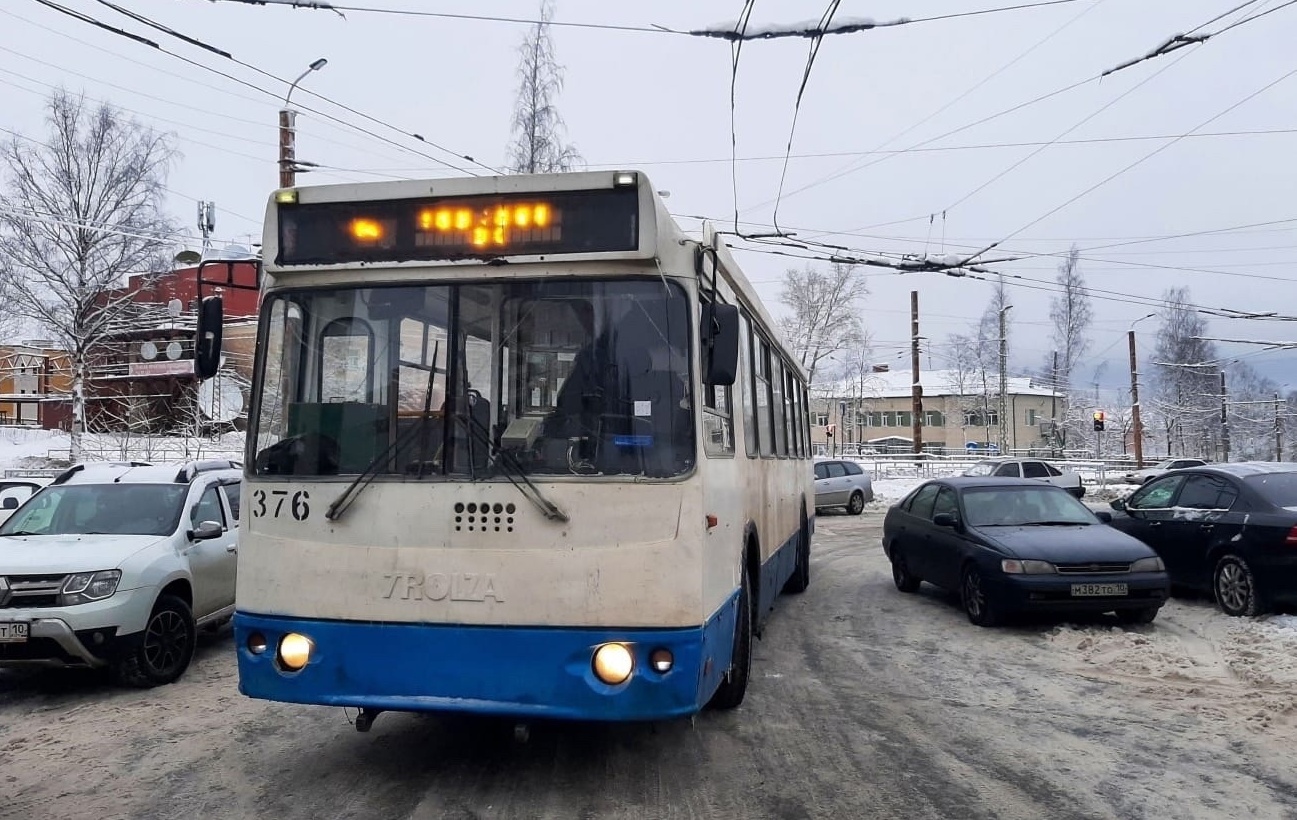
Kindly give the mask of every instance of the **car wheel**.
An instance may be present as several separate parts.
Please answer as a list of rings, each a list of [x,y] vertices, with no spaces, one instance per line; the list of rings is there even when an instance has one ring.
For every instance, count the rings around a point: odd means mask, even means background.
[[[1226,614],[1237,617],[1243,616],[1248,617],[1257,615],[1265,610],[1253,572],[1245,560],[1239,556],[1232,554],[1227,554],[1218,561],[1213,574],[1213,589],[1217,603]]]
[[[145,688],[172,683],[181,677],[192,661],[195,649],[197,631],[191,609],[182,599],[163,594],[157,601],[147,623],[138,647],[119,662],[115,670],[118,678],[125,685]]]
[[[920,578],[912,574],[906,564],[904,556],[899,547],[894,545],[891,560],[893,580],[896,587],[901,593],[916,593],[922,582]]]
[[[846,509],[849,514],[854,515],[859,515],[863,512],[865,501],[863,494],[858,490],[853,492],[850,498]]]
[[[809,560],[810,538],[809,527],[803,514],[796,547],[796,562],[793,572],[789,577],[783,588],[783,592],[793,594],[804,592],[809,587]]]
[[[1000,615],[986,589],[983,576],[976,566],[970,565],[964,569],[960,590],[961,603],[969,619],[973,624],[984,627],[996,626],[1000,621]]]
[[[741,574],[741,585],[736,617],[731,664],[720,684],[708,703],[709,708],[726,710],[738,707],[743,701],[750,674],[753,631],[753,608],[749,572],[745,561]]]
[[[1120,622],[1124,624],[1148,624],[1154,621],[1159,611],[1160,607],[1153,606],[1131,609],[1125,609],[1117,610],[1115,614]]]

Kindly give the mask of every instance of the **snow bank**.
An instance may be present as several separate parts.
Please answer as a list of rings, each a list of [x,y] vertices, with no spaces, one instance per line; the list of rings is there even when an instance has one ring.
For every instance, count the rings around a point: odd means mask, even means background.
[[[213,438],[204,437],[162,436],[146,437],[104,434],[86,434],[83,438],[83,459],[87,461],[120,460],[135,460],[159,462],[178,461],[195,458],[228,458],[238,460],[243,458],[244,436],[239,432]],[[25,428],[0,428],[0,469],[32,469],[67,466],[71,437],[65,432]]]

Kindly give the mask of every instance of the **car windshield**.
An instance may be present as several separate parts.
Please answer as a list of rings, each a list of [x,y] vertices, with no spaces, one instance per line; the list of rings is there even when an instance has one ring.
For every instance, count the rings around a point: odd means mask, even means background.
[[[408,479],[510,480],[509,475],[674,477],[692,469],[695,457],[690,366],[689,301],[680,285],[657,279],[554,280],[464,284],[333,288],[282,292],[268,296],[263,307],[261,348],[265,355],[250,432],[257,475],[404,477]]]
[[[982,487],[966,489],[963,494],[965,521],[969,526],[1025,526],[1055,524],[1095,524],[1099,521],[1089,509],[1064,490],[1048,487],[1013,486],[1009,487]]]
[[[983,461],[974,464],[965,471],[965,475],[974,476],[988,476],[992,474],[997,465],[997,462]]]
[[[1286,472],[1255,475],[1247,477],[1244,481],[1267,501],[1279,507],[1297,507],[1297,472]]]
[[[25,505],[0,527],[0,535],[67,535],[71,534],[168,535],[176,530],[189,485],[178,484],[88,484],[55,486],[47,488]]]

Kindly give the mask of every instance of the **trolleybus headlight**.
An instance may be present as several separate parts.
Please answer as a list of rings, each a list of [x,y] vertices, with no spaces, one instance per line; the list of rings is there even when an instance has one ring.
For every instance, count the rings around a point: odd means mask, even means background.
[[[611,685],[618,685],[629,679],[633,670],[633,657],[627,646],[617,643],[610,643],[602,645],[596,649],[593,659],[593,669],[597,678],[604,683]]]
[[[289,671],[298,671],[306,665],[314,648],[311,640],[305,636],[295,633],[288,633],[280,640],[278,652],[278,659],[283,668]]]
[[[665,674],[670,671],[673,666],[674,661],[672,653],[667,649],[663,648],[659,648],[652,651],[650,655],[650,664],[653,669],[660,674]]]
[[[268,647],[266,639],[260,632],[254,632],[248,635],[247,644],[247,648],[252,654],[259,655],[264,653]]]

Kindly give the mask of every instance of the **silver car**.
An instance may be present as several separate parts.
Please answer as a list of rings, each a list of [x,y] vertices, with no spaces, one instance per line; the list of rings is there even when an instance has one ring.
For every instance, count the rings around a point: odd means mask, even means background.
[[[1174,458],[1165,460],[1153,466],[1136,471],[1127,472],[1124,476],[1127,483],[1143,484],[1171,470],[1208,465],[1205,460],[1197,458]]]
[[[1078,474],[1067,468],[1060,469],[1040,459],[1026,458],[1002,458],[982,460],[974,464],[963,473],[967,476],[1000,476],[1016,478],[1032,478],[1061,487],[1077,498],[1082,498],[1086,491]]]
[[[815,505],[817,509],[832,507],[843,507],[849,514],[858,515],[863,512],[865,504],[874,500],[874,493],[870,476],[866,474],[858,463],[848,460],[821,458],[814,462],[815,488]]]

